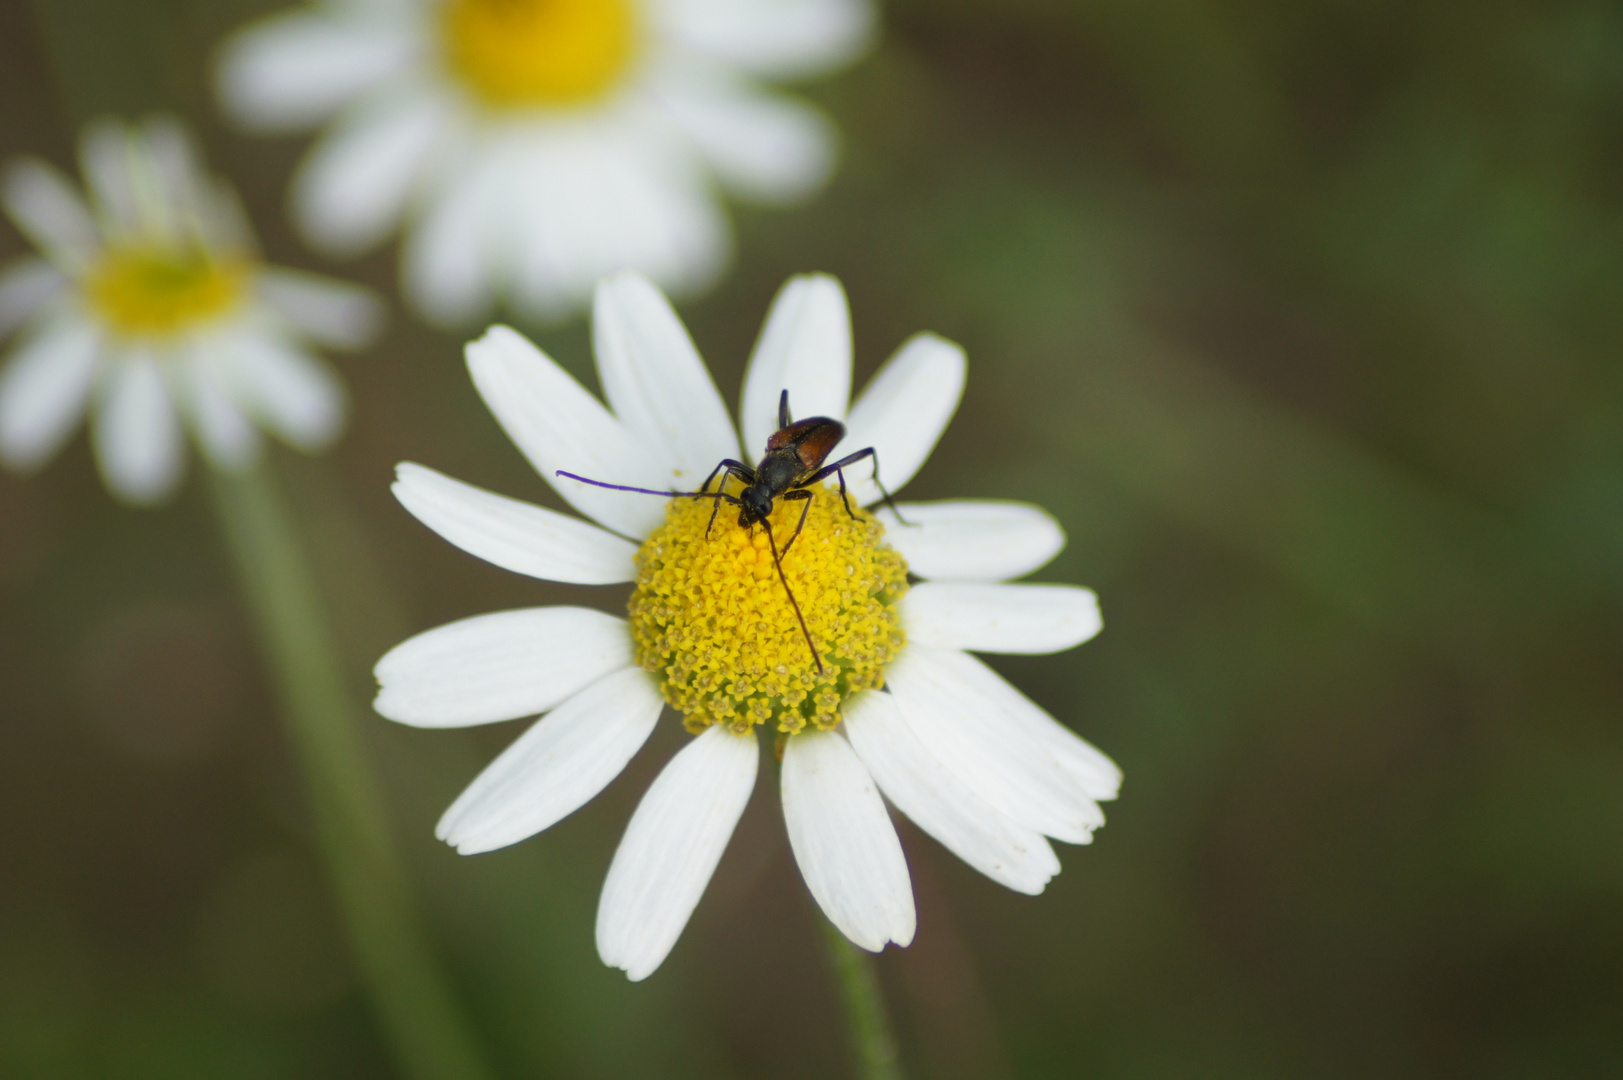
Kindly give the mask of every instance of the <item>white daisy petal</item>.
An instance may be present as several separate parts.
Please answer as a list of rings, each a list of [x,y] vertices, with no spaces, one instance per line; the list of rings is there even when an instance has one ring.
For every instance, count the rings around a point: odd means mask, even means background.
[[[720,394],[683,325],[665,297],[645,277],[627,272],[599,283],[594,303],[592,334],[600,381],[617,420],[662,447],[671,472],[664,482],[679,489],[694,489],[721,459],[739,456],[739,444]]]
[[[807,104],[716,75],[685,72],[671,74],[659,82],[659,100],[674,121],[694,142],[723,185],[739,196],[769,203],[788,203],[801,200],[823,185],[834,168],[835,128],[823,113]]]
[[[664,768],[641,801],[616,852],[604,886],[597,917],[596,936],[600,956],[606,964],[625,970],[629,979],[639,981],[651,974],[670,952],[709,881],[749,797],[757,774],[759,751],[754,736],[738,736],[716,724],[691,741]]]
[[[100,235],[85,204],[70,182],[54,168],[37,159],[25,158],[10,163],[0,175],[0,202],[19,229],[60,269],[75,272],[85,266],[101,247]]]
[[[115,494],[133,504],[152,505],[171,495],[181,476],[184,462],[180,424],[163,377],[155,360],[149,354],[140,353],[113,361],[94,417],[93,432],[98,462],[105,481]]]
[[[503,209],[511,219],[507,227],[514,241],[510,250],[512,303],[526,318],[541,324],[562,320],[587,301],[599,275],[593,271],[600,254],[622,249],[625,217],[605,208],[602,190],[567,152],[555,154],[550,146],[540,144],[524,157],[523,175],[514,179],[523,191],[509,194]]]
[[[67,277],[43,258],[25,257],[13,262],[0,272],[0,338],[10,334],[53,299],[67,283]]]
[[[314,342],[334,348],[354,349],[362,347],[374,339],[381,327],[385,309],[376,295],[366,288],[319,275],[288,269],[267,267],[259,270],[254,281],[255,292],[270,307]]]
[[[353,255],[379,242],[403,216],[429,156],[448,120],[448,103],[425,91],[411,90],[359,105],[350,111],[324,136],[301,166],[293,181],[292,203],[302,236],[315,248],[335,258]]]
[[[745,451],[753,462],[763,455],[769,436],[778,430],[780,393],[787,388],[792,418],[823,416],[844,420],[851,386],[852,348],[850,316],[846,295],[838,280],[826,274],[792,276],[778,292],[747,366],[741,401],[741,416]]]
[[[523,162],[512,174],[524,182],[505,196],[501,210],[506,231],[518,230],[513,301],[534,318],[556,318],[578,304],[601,277],[628,269],[640,272],[673,295],[693,293],[711,283],[731,256],[730,229],[686,152],[675,152],[667,132],[634,124],[625,130],[553,132],[513,155]]]
[[[392,490],[404,507],[442,537],[471,554],[503,568],[542,579],[580,584],[610,584],[634,580],[634,544],[582,520],[471,486],[420,465],[400,463]]]
[[[266,19],[234,35],[224,44],[216,73],[216,89],[226,109],[239,124],[264,132],[293,132],[326,118],[358,93],[406,65],[420,49],[408,24],[373,18],[342,19],[296,11]]]
[[[876,449],[880,480],[892,494],[912,479],[934,448],[959,405],[968,368],[962,348],[929,332],[914,335],[882,366],[856,400],[846,420],[848,432],[837,452],[846,454],[870,446]],[[864,506],[881,498],[881,491],[873,481],[874,467],[861,462],[846,473],[853,494]]]
[[[102,342],[95,325],[87,321],[71,320],[45,329],[17,349],[0,376],[0,455],[9,466],[23,470],[32,469],[51,457],[66,439],[82,415],[93,384]]]
[[[141,124],[137,138],[132,141],[132,178],[144,228],[177,240],[192,240],[212,211],[211,196],[217,188],[203,173],[200,152],[188,130],[174,117],[159,114],[149,118]]]
[[[198,210],[200,230],[209,244],[217,251],[235,253],[242,256],[259,257],[258,244],[245,209],[237,192],[228,183],[209,176],[204,184],[203,204]]]
[[[586,803],[617,777],[652,732],[663,705],[657,682],[639,668],[622,668],[600,679],[559,705],[516,740],[474,780],[441,818],[435,834],[465,855],[494,850],[515,843],[549,827]]]
[[[269,337],[245,333],[237,335],[230,346],[237,381],[245,402],[268,427],[294,447],[313,452],[328,446],[343,427],[347,395],[343,385],[323,361],[299,349]]]
[[[847,63],[869,46],[875,31],[873,6],[865,0],[654,0],[654,18],[675,40],[753,74],[792,79],[822,73]]]
[[[401,264],[402,289],[423,317],[435,325],[447,328],[467,324],[485,313],[494,304],[497,288],[511,273],[510,258],[497,240],[504,239],[510,247],[511,236],[493,236],[492,218],[500,218],[508,208],[501,196],[503,186],[501,170],[486,163],[476,163],[469,173],[451,179],[443,190],[427,199],[428,207],[405,240]],[[509,233],[515,226],[511,220],[503,225]]]
[[[886,540],[903,555],[912,573],[924,579],[994,582],[1020,577],[1048,563],[1065,546],[1065,535],[1055,518],[1033,504],[999,500],[953,500],[927,503],[899,503],[904,525],[888,507],[876,508],[876,515],[886,524]]]
[[[1043,747],[1094,801],[1109,801],[1117,797],[1122,777],[1121,769],[1111,759],[1038,706],[979,659],[963,653],[934,653],[939,657],[949,657],[955,681],[980,700],[992,703],[1001,714],[1016,723],[1025,734]]]
[[[81,137],[79,149],[80,169],[93,197],[95,207],[99,210],[105,227],[114,234],[130,231],[138,227],[138,206],[131,170],[131,156],[134,151],[128,130],[122,122],[102,118],[88,123]]]
[[[259,433],[246,417],[213,371],[207,357],[193,356],[178,377],[183,383],[186,404],[200,447],[211,465],[226,471],[239,471],[251,465],[257,458],[260,447]]]
[[[665,520],[664,498],[603,489],[553,475],[560,469],[605,482],[660,489],[664,470],[639,433],[619,423],[602,404],[533,344],[509,327],[496,326],[466,348],[467,362],[477,389],[506,432],[544,478],[576,509],[623,535],[643,538]]]
[[[388,652],[373,669],[381,686],[373,707],[386,718],[419,727],[458,727],[513,719],[546,712],[608,672],[631,664],[631,640],[625,621],[588,608],[558,606],[493,613],[465,619],[419,634]]]
[[[934,756],[912,731],[890,694],[864,691],[842,706],[843,726],[861,760],[887,798],[922,829],[971,866],[1001,884],[1028,895],[1038,895],[1061,867],[1050,846],[1040,832],[1018,825],[993,809]]]
[[[998,653],[1044,654],[1070,649],[1094,637],[1102,627],[1097,597],[1091,590],[1067,585],[1030,585],[942,582],[925,582],[910,589],[900,604],[909,644],[927,648]]]
[[[869,773],[849,743],[833,732],[808,729],[788,738],[783,759],[781,781],[784,815],[791,847],[808,887],[829,920],[849,939],[868,951],[879,952],[889,940],[906,947],[912,940],[917,924],[907,864],[893,826]]]
[[[1102,813],[1078,780],[1068,773],[1010,710],[1008,699],[965,668],[977,663],[964,653],[931,651],[910,646],[886,671],[886,682],[914,734],[952,771],[985,801],[1017,823],[1070,843],[1088,843],[1092,830],[1104,824]]]

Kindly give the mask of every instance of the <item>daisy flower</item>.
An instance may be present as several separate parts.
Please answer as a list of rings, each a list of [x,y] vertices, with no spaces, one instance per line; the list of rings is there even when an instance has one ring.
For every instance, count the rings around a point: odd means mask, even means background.
[[[184,469],[182,428],[189,427],[208,462],[235,471],[253,464],[260,447],[260,426],[305,451],[321,450],[337,435],[344,418],[345,394],[335,375],[309,351],[310,344],[358,348],[373,336],[382,312],[370,294],[355,286],[259,263],[253,237],[233,191],[201,170],[192,142],[176,120],[156,117],[137,127],[106,119],[87,126],[80,143],[80,167],[89,187],[88,203],[60,172],[38,159],[16,160],[0,177],[0,204],[42,255],[20,259],[0,274],[0,336],[22,328],[0,380],[0,460],[21,471],[37,468],[54,454],[88,410],[99,468],[113,494],[135,504],[154,504],[174,492]]]
[[[293,214],[312,246],[336,257],[364,251],[408,220],[402,269],[404,289],[427,318],[443,324],[466,323],[504,296],[525,316],[552,319],[582,306],[599,277],[622,270],[639,270],[669,290],[694,291],[713,281],[730,256],[729,229],[713,189],[771,204],[801,200],[822,184],[833,166],[833,128],[821,113],[760,83],[825,73],[852,60],[868,44],[874,23],[870,0],[330,0],[249,26],[226,44],[216,80],[224,106],[241,125],[269,133],[299,131],[332,121],[294,179]]]
[[[847,426],[842,450],[875,447],[889,485],[900,489],[921,467],[956,409],[965,379],[965,358],[958,346],[928,333],[907,340],[850,404],[852,346],[845,293],[830,276],[792,278],[778,295],[752,355],[742,392],[741,438],[687,333],[663,296],[644,278],[624,274],[598,286],[593,313],[594,350],[607,407],[513,329],[497,326],[466,348],[474,384],[512,440],[562,497],[597,524],[481,490],[416,464],[402,463],[393,491],[408,510],[454,545],[510,571],[575,584],[634,583],[627,619],[580,607],[544,607],[480,615],[425,632],[393,649],[377,665],[379,713],[415,727],[464,726],[545,714],[471,783],[443,816],[436,832],[465,855],[504,847],[553,825],[605,788],[643,744],[668,703],[695,735],[666,765],[635,811],[604,885],[596,926],[600,956],[638,981],[652,973],[672,948],[715,868],[757,778],[759,730],[776,735],[788,839],[811,894],[848,939],[871,951],[912,941],[916,920],[907,865],[881,795],[951,851],[1000,884],[1036,895],[1060,867],[1047,838],[1087,844],[1121,781],[1117,767],[970,653],[1050,653],[1083,643],[1101,628],[1095,595],[1076,586],[1006,583],[1046,564],[1065,543],[1059,525],[1039,507],[1004,500],[907,503],[874,513],[859,508],[882,498],[867,462],[849,469],[850,514],[834,486],[816,486],[810,502],[779,499],[770,519],[774,536],[789,538],[804,508],[805,525],[776,569],[766,529],[741,527],[733,507],[698,498],[661,498],[587,485],[555,475],[560,470],[651,489],[694,491],[719,460],[764,451],[783,389],[798,415],[837,418]],[[789,597],[791,589],[822,660],[816,663]]]

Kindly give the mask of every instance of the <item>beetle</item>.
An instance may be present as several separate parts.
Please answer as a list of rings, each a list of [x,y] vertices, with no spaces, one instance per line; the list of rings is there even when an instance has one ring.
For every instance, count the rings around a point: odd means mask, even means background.
[[[833,418],[820,416],[791,421],[787,388],[780,394],[778,430],[769,437],[765,454],[755,468],[735,459],[722,459],[696,492],[666,491],[607,483],[558,469],[556,475],[604,488],[669,497],[706,498],[716,500],[706,531],[707,539],[723,501],[739,507],[738,525],[751,529],[758,523],[765,528],[780,577],[820,673],[824,670],[820,656],[783,570],[781,560],[802,532],[815,493],[814,486],[831,476],[838,477],[840,498],[851,519],[856,520],[849,501],[843,469],[866,459],[874,460],[873,478],[885,502],[903,524],[907,524],[879,479],[879,464],[876,450],[871,445],[824,466],[824,460],[845,435],[845,425]],[[805,501],[795,532],[779,552],[769,519],[776,499]],[[724,472],[747,485],[739,495],[709,490],[709,484]]]

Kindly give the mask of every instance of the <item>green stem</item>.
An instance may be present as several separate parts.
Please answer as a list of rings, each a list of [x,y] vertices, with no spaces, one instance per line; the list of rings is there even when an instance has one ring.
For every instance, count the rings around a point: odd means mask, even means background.
[[[359,713],[344,679],[306,558],[288,509],[266,467],[236,476],[211,471],[212,500],[229,546],[266,664],[273,675],[287,732],[303,771],[321,848],[358,963],[384,1032],[396,1055],[403,1075],[413,1080],[478,1080],[488,1075],[428,946],[389,834],[385,812],[362,740]]]
[[[861,1080],[903,1080],[896,1041],[892,1032],[873,956],[853,945],[833,924],[823,921],[823,927],[828,954],[838,982]]]

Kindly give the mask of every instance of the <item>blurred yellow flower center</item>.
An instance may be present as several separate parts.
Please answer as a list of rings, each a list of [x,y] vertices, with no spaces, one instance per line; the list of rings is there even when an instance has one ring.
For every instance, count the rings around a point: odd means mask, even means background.
[[[633,51],[635,26],[630,0],[449,0],[442,19],[448,65],[488,104],[500,107],[577,104],[603,95],[626,69]]]
[[[176,252],[154,246],[109,247],[85,278],[85,288],[94,308],[115,330],[128,335],[166,335],[220,315],[235,305],[242,296],[249,266],[240,259],[218,261],[199,249]]]
[[[696,732],[719,722],[742,734],[768,722],[791,734],[810,724],[825,729],[838,725],[840,704],[857,690],[882,687],[884,666],[899,654],[906,640],[895,606],[907,589],[905,560],[884,543],[884,526],[861,508],[852,521],[834,489],[816,490],[803,531],[783,560],[783,568],[824,664],[819,673],[774,564],[765,529],[739,527],[737,507],[723,504],[708,539],[704,536],[714,502],[702,499],[671,499],[665,524],[646,540],[636,555],[638,575],[629,608],[638,664],[660,677],[665,701],[684,714],[686,726]],[[780,545],[791,537],[805,502],[778,499],[770,522]],[[736,494],[740,485],[730,480],[728,490]]]

